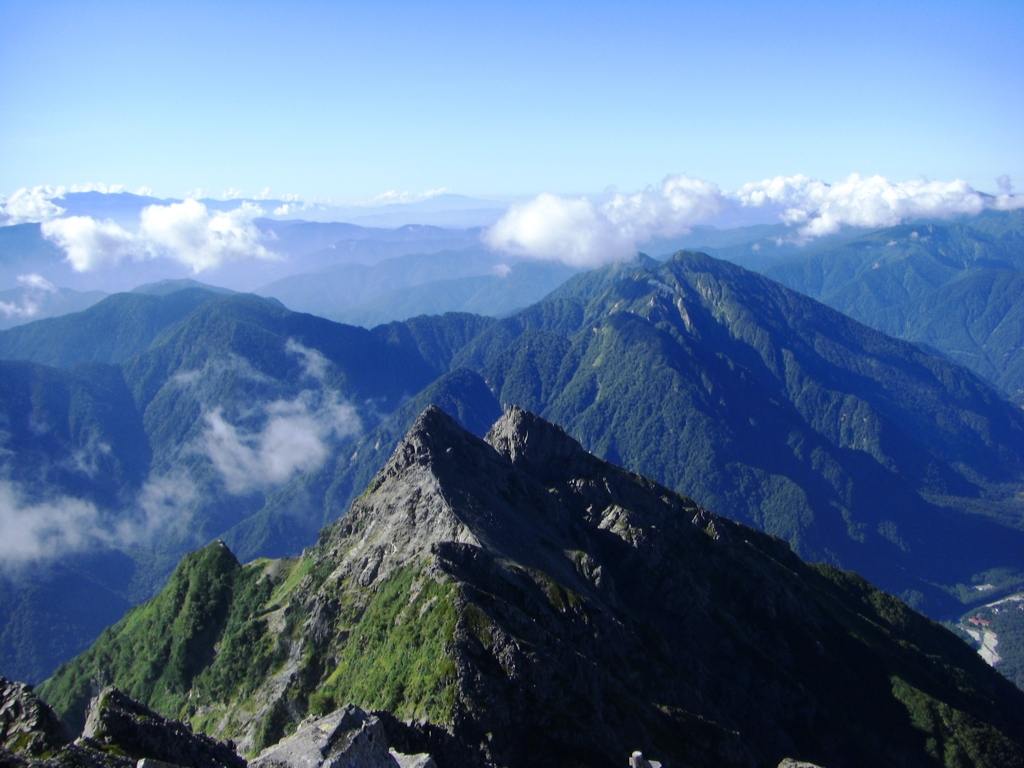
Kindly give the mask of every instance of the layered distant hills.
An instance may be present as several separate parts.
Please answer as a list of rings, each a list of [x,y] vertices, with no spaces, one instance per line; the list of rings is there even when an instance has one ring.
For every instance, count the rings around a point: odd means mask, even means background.
[[[538,301],[580,270],[555,262],[516,261],[478,248],[401,256],[368,265],[351,263],[339,264],[314,272],[293,275],[258,288],[258,294],[279,299],[290,308],[347,323],[368,327],[425,314],[442,314],[446,312],[468,312],[493,316],[503,316]]]
[[[578,275],[542,301],[503,320],[464,313],[415,318],[367,330],[288,310],[277,301],[186,286],[111,296],[83,312],[0,332],[3,390],[5,492],[19,520],[36,520],[29,542],[52,567],[22,563],[3,589],[0,672],[36,682],[86,644],[129,603],[153,595],[183,553],[217,537],[242,558],[295,555],[360,494],[422,409],[435,402],[480,435],[505,405],[519,404],[557,423],[598,456],[653,478],[708,508],[783,538],[803,557],[854,570],[935,617],[950,618],[981,599],[989,602],[1022,583],[1024,538],[1017,494],[1024,489],[1024,417],[999,392],[965,369],[873,330],[771,280],[702,254],[682,253],[663,263],[646,258]],[[83,592],[78,611],[56,619],[51,596],[70,580]],[[71,539],[56,532],[63,520],[73,522]]]
[[[207,267],[202,276],[206,282],[237,290],[251,290],[288,276],[318,271],[340,264],[370,264],[411,254],[427,255],[444,251],[479,249],[480,229],[451,229],[433,226],[411,225],[390,229],[331,222],[283,221],[257,219],[252,223],[255,235],[266,251],[265,258],[225,262]],[[7,290],[19,286],[19,279],[36,275],[55,287],[83,291],[102,290],[108,292],[131,289],[141,284],[167,279],[183,279],[195,277],[192,267],[168,258],[153,258],[144,253],[124,257],[116,264],[104,264],[82,271],[73,269],[62,249],[42,236],[39,224],[28,223],[0,227],[0,289]]]
[[[202,274],[205,281],[278,299],[292,309],[367,327],[420,315],[459,311],[501,316],[534,303],[580,270],[555,262],[526,261],[485,250],[479,243],[479,229],[447,229],[429,226],[406,226],[395,229],[368,228],[351,224],[257,219],[272,258],[220,265]],[[113,269],[74,272],[58,248],[43,238],[36,223],[0,228],[0,330],[87,308],[115,290],[190,280],[190,269],[166,259],[126,260]]]

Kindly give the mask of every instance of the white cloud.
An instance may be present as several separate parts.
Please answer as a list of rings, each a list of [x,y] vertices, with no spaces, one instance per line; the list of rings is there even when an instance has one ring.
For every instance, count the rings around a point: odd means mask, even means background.
[[[0,301],[0,312],[8,318],[15,317],[34,317],[38,312],[42,294],[55,292],[57,287],[38,274],[29,274],[17,276],[17,282],[23,286],[24,290],[18,302],[6,302]]]
[[[152,205],[141,210],[139,231],[134,235],[111,220],[99,221],[87,216],[77,216],[55,219],[42,224],[42,234],[66,251],[68,261],[76,271],[88,271],[106,264],[115,264],[129,256],[138,259],[164,257],[186,264],[196,273],[229,261],[278,258],[260,243],[261,234],[251,220],[264,212],[252,203],[244,203],[233,211],[211,213],[201,202],[191,199],[165,206]]]
[[[801,238],[811,238],[836,233],[844,226],[875,228],[894,226],[905,219],[925,217],[944,218],[960,214],[978,214],[987,207],[985,197],[974,190],[963,179],[950,182],[919,180],[895,183],[881,176],[863,177],[853,173],[843,181],[831,185],[804,176],[778,177],[744,185],[733,195],[744,206],[770,206],[779,208],[781,221],[798,227]]]
[[[656,237],[669,237],[683,233],[691,226],[711,218],[723,208],[722,194],[714,184],[680,175],[666,178],[659,187],[651,187],[631,195],[616,195],[599,207],[585,198],[569,199],[546,193],[524,203],[513,204],[499,221],[483,234],[484,242],[491,248],[522,256],[561,261],[574,266],[593,266],[634,256],[637,245]]]
[[[104,194],[116,194],[124,191],[124,186],[120,184],[108,185],[102,182],[94,183],[81,184],[83,185],[73,184],[67,191],[73,193],[96,192]]]
[[[0,563],[8,567],[45,559],[50,559],[70,551],[78,551],[96,543],[100,516],[96,507],[89,502],[66,497],[35,503],[26,503],[14,485],[7,480],[0,480]]]
[[[60,216],[66,210],[52,203],[52,199],[61,197],[65,191],[62,187],[37,186],[31,189],[25,188],[18,189],[0,205],[0,221],[5,225],[10,225],[34,222],[43,222]]]
[[[625,258],[632,254],[635,242],[614,225],[587,199],[568,199],[545,193],[529,201],[512,205],[498,222],[484,233],[484,241],[489,247],[516,255],[549,260],[559,260],[575,266],[591,266]]]
[[[153,197],[154,195],[153,190],[146,186],[141,186],[135,190],[134,194],[139,196],[148,197]]]
[[[616,195],[602,206],[603,214],[637,242],[645,242],[653,237],[672,237],[689,231],[690,227],[714,217],[722,210],[724,204],[722,193],[715,184],[681,175],[666,177],[660,187],[649,187],[641,192],[630,195]]]
[[[91,270],[103,264],[114,264],[133,253],[139,254],[144,252],[138,245],[134,236],[112,221],[98,221],[88,216],[73,216],[45,222],[41,225],[41,231],[44,237],[52,241],[65,251],[67,260],[76,271],[82,272]]]
[[[389,190],[370,199],[356,204],[358,205],[375,206],[394,204],[411,203],[423,201],[439,195],[450,193],[451,189],[444,187],[427,190],[419,193],[412,193],[405,191],[400,193],[394,190]]]
[[[1012,182],[1008,175],[1002,175],[997,180],[997,184],[1000,194],[995,197],[992,207],[998,210],[1009,211],[1024,208],[1024,195],[1017,194],[1013,194]]]
[[[8,302],[0,301],[0,311],[6,318],[17,317],[32,317],[38,312],[39,308],[37,303],[27,297],[22,297],[20,303],[16,302]]]
[[[137,496],[131,514],[122,518],[114,528],[114,543],[125,545],[151,541],[173,529],[183,533],[190,519],[190,507],[200,498],[194,483],[184,470],[176,470],[166,476],[151,477],[144,485]]]
[[[841,182],[830,184],[801,175],[774,178],[746,184],[733,192],[722,192],[715,184],[681,175],[667,177],[661,184],[631,195],[617,194],[599,205],[585,198],[569,199],[545,193],[531,200],[511,205],[501,219],[482,235],[484,243],[492,249],[526,257],[557,260],[576,266],[593,266],[634,256],[639,246],[653,238],[667,238],[683,234],[693,225],[713,221],[717,215],[739,208],[763,208],[766,215],[795,228],[790,240],[801,242],[840,231],[844,227],[885,228],[913,218],[946,218],[962,214],[976,214],[986,209],[1011,210],[1024,207],[1024,195],[1013,195],[1008,176],[998,179],[999,196],[981,194],[961,179],[949,182],[921,180],[893,182],[881,176],[862,177],[854,173]]]
[[[242,190],[234,187],[228,187],[230,188],[222,193],[222,199],[227,200],[232,199],[236,199],[241,198],[243,194]]]
[[[330,362],[325,356],[316,349],[308,348],[293,339],[289,338],[286,343],[285,349],[288,354],[296,355],[301,358],[304,370],[306,376],[314,378],[323,383],[327,374]]]
[[[1024,195],[1019,194],[1015,195],[1000,195],[996,197],[992,207],[998,210],[1009,211],[1024,208]]]
[[[262,418],[262,426],[257,429],[242,429],[228,422],[221,407],[204,414],[207,425],[202,438],[201,450],[213,463],[231,493],[241,494],[284,482],[297,473],[318,468],[330,453],[329,443],[332,439],[359,434],[362,428],[356,409],[325,383],[330,362],[321,354],[290,339],[286,345],[286,352],[300,357],[306,376],[316,380],[317,387],[302,390],[293,400],[279,399],[256,408]]]
[[[251,221],[264,213],[260,207],[251,203],[245,203],[231,211],[211,214],[203,204],[191,199],[165,206],[149,206],[141,211],[139,237],[145,244],[146,251],[153,256],[164,256],[188,265],[197,272],[231,261],[278,258],[260,244],[261,233]]]
[[[55,292],[57,289],[52,283],[39,274],[31,273],[32,274],[20,275],[16,278],[18,283],[28,288],[50,293]]]
[[[188,508],[198,497],[195,486],[187,476],[175,475],[168,477],[152,478],[141,488],[134,501],[125,508],[115,513],[101,511],[92,502],[67,496],[61,496],[39,501],[29,501],[17,485],[7,480],[0,480],[0,570],[13,571],[30,563],[54,560],[71,553],[85,551],[103,546],[121,547],[150,542],[172,528],[182,528],[188,521]]]

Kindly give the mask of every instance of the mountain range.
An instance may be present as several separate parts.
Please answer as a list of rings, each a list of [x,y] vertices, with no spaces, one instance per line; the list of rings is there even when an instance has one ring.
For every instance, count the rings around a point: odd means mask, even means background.
[[[684,252],[663,263],[646,258],[577,275],[538,304],[502,320],[463,313],[415,318],[367,330],[290,311],[274,300],[189,287],[111,296],[83,312],[0,332],[0,359],[4,359],[4,488],[19,519],[43,521],[31,529],[42,560],[61,555],[51,570],[27,563],[5,576],[0,672],[36,682],[86,644],[125,607],[155,593],[184,552],[219,537],[241,558],[293,556],[360,493],[423,408],[436,402],[480,435],[504,405],[518,404],[562,425],[593,454],[648,476],[712,509],[786,539],[800,556],[853,570],[936,618],[950,618],[1019,587],[1022,575],[1020,501],[1024,424],[1019,410],[969,371],[873,330],[761,276],[703,255]],[[71,575],[94,589],[94,604],[58,622],[51,601]],[[46,524],[75,520],[75,540],[55,538]]]
[[[396,229],[367,228],[351,224],[256,219],[266,246],[276,256],[270,259],[219,265],[202,277],[228,289],[254,290],[260,295],[277,298],[293,310],[369,327],[422,314],[462,311],[501,316],[534,303],[580,270],[555,262],[523,261],[482,249],[478,230],[407,225]],[[12,286],[0,292],[0,330],[85,309],[105,297],[111,286],[137,291],[168,280],[181,284],[191,273],[185,266],[163,259],[121,262],[113,279],[109,269],[81,272],[72,271],[60,249],[43,238],[36,223],[0,228],[0,286]]]
[[[1024,402],[1024,358],[1021,351],[1024,331],[1024,210],[1008,212],[988,212],[960,222],[914,222],[810,249],[806,253],[763,267],[765,274],[885,333],[918,343],[972,370],[1006,392],[1016,402]]]
[[[223,262],[202,272],[205,281],[236,290],[252,290],[290,275],[313,272],[342,263],[370,264],[410,254],[425,254],[479,247],[479,229],[451,229],[422,225],[407,225],[396,229],[370,228],[346,223],[288,220],[257,219],[252,222],[260,243],[267,251],[267,258]],[[191,267],[168,258],[149,258],[142,254],[122,259],[115,265],[102,265],[83,271],[73,269],[62,249],[42,236],[39,223],[0,227],[0,289],[9,290],[19,286],[19,278],[35,276],[56,287],[80,291],[127,291],[139,285],[166,279],[183,279],[196,277]]]
[[[404,255],[370,264],[341,263],[313,272],[288,276],[257,289],[256,294],[276,298],[295,311],[306,312],[337,321],[370,327],[419,315],[461,311],[496,316],[504,315],[538,301],[580,270],[554,262],[517,261],[481,248],[470,248],[457,251]]]

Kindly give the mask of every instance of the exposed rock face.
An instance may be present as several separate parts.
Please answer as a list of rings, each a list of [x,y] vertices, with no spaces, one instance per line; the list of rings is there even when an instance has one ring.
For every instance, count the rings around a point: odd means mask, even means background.
[[[206,735],[193,733],[188,726],[178,721],[166,719],[112,687],[107,687],[95,698],[90,707],[81,741],[105,747],[116,746],[119,751],[134,759],[151,758],[186,768],[246,768],[246,762],[235,753],[234,744],[219,742]]]
[[[11,752],[36,757],[59,750],[70,741],[65,729],[51,709],[34,694],[30,686],[0,677],[0,746]]]
[[[1023,732],[989,702],[1021,698],[1002,679],[984,672],[959,641],[858,579],[808,568],[780,541],[714,515],[669,490],[596,459],[555,426],[513,406],[480,442],[435,408],[426,410],[366,493],[322,541],[314,557],[341,561],[331,578],[354,578],[367,587],[383,584],[398,567],[426,560],[428,571],[457,585],[459,621],[450,650],[456,669],[451,727],[461,742],[479,744],[483,760],[500,765],[606,764],[640,744],[652,760],[722,766],[775,764],[788,753],[805,755],[831,766],[928,762],[910,734],[892,728],[940,690],[896,683],[937,673],[929,656],[965,666],[984,677],[983,688],[959,690],[944,670],[942,688],[966,706],[967,697],[1016,741],[991,734],[1008,761],[1024,764]],[[906,653],[915,642],[931,649],[926,654]],[[866,606],[885,604],[883,615]]]
[[[114,688],[106,688],[91,704],[84,734],[71,743],[65,728],[48,705],[36,697],[29,686],[0,679],[0,764],[6,768],[246,768],[246,762],[235,754],[233,745],[221,743],[201,734],[195,734],[181,722],[165,719]]]
[[[375,716],[367,713],[352,704],[321,718],[309,718],[301,724],[295,733],[266,750],[250,763],[250,768],[436,768],[432,758],[427,754],[407,755],[390,750],[384,724]]]

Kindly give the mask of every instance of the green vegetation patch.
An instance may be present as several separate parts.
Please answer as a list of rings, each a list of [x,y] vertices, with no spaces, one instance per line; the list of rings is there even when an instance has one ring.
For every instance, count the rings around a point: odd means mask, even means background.
[[[577,610],[583,607],[583,597],[570,589],[563,587],[545,572],[535,569],[528,569],[529,574],[545,593],[551,606],[560,613],[564,613],[568,610]]]
[[[186,700],[194,679],[214,660],[215,650],[229,616],[236,578],[243,569],[225,545],[216,542],[184,557],[164,589],[153,599],[130,610],[120,622],[105,631],[89,650],[58,669],[53,677],[39,687],[38,692],[75,733],[84,725],[84,711],[97,683],[115,685],[132,697],[167,715],[177,716]]]
[[[194,695],[189,708],[209,701],[226,703],[236,695],[248,696],[260,685],[273,667],[284,661],[287,649],[275,642],[267,632],[267,620],[260,615],[274,588],[269,578],[262,578],[264,569],[247,567],[240,572],[236,579],[233,597],[214,661],[194,680]]]
[[[1007,766],[1024,764],[1024,752],[996,729],[947,704],[937,700],[894,675],[892,679],[893,695],[905,706],[914,728],[922,732],[925,739],[925,751],[940,764],[948,768],[969,768],[977,766]]]
[[[449,723],[454,699],[455,666],[449,655],[457,620],[457,612],[454,604],[455,588],[450,582],[439,583],[410,567],[395,571],[371,596],[358,624],[352,628],[336,668],[320,691],[320,696],[312,705],[322,708],[336,701],[354,702],[368,709],[385,708],[402,718],[425,718],[437,723]],[[411,600],[410,594],[417,579],[421,588]]]

